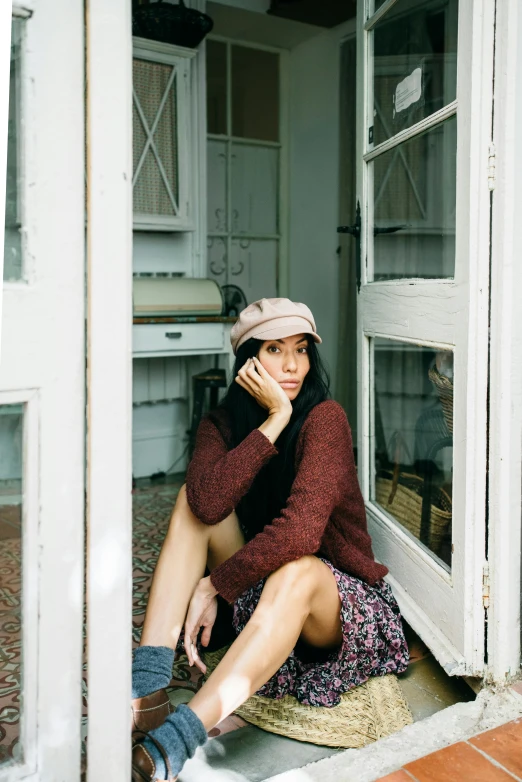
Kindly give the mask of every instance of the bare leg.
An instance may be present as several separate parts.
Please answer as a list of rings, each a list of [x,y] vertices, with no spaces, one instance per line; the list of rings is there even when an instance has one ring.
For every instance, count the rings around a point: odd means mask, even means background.
[[[274,674],[287,658],[300,637],[311,645],[324,648],[339,646],[342,640],[340,616],[340,600],[334,575],[322,561],[314,557],[304,557],[280,568],[268,578],[259,603],[249,622],[233,644],[217,668],[189,704],[208,730],[232,712],[265,683]]]
[[[204,525],[194,516],[187,501],[184,485],[178,496],[171,518],[169,528],[154,573],[140,645],[163,646],[175,648],[184,623],[189,603],[198,581],[203,577],[207,561],[211,569],[231,556],[245,544],[235,512],[216,526]]]

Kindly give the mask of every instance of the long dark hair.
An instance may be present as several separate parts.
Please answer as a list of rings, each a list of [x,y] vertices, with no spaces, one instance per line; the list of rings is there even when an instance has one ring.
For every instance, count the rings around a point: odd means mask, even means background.
[[[261,530],[266,522],[277,516],[287,501],[295,475],[295,454],[298,437],[307,415],[318,404],[329,398],[329,377],[314,341],[308,338],[308,351],[310,369],[305,378],[300,392],[292,404],[293,412],[290,420],[277,441],[278,454],[259,472],[251,488],[236,510],[248,540]],[[267,412],[256,402],[254,398],[233,379],[219,408],[226,411],[230,432],[227,445],[233,449],[266,420]],[[249,358],[257,356],[264,341],[250,339],[238,349],[234,369],[234,378]],[[218,416],[213,420],[219,426]]]

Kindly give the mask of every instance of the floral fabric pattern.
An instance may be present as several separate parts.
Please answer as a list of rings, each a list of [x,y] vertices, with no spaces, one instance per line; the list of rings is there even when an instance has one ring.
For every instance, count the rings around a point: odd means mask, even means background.
[[[406,670],[409,659],[407,644],[404,636],[400,611],[389,585],[382,580],[371,586],[338,570],[327,560],[323,559],[336,578],[341,604],[341,617],[343,640],[340,648],[332,651],[323,662],[304,662],[293,650],[286,662],[256,694],[275,699],[291,695],[304,704],[314,706],[333,707],[339,703],[341,695],[354,687],[363,683],[373,676],[381,676],[391,673],[398,674]],[[241,595],[234,603],[234,629],[239,635],[252,615],[260,598],[266,580],[262,580]]]

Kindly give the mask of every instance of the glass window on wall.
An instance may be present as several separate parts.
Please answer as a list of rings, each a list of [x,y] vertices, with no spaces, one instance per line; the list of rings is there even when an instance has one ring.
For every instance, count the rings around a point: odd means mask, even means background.
[[[14,760],[20,760],[21,750],[20,742],[22,711],[21,689],[22,673],[22,514],[23,492],[22,480],[23,468],[23,424],[24,414],[22,405],[0,405],[0,412],[0,764]]]
[[[20,157],[20,84],[21,78],[20,55],[20,42],[22,21],[14,18],[12,24],[9,103],[8,122],[8,145],[6,191],[4,255],[4,281],[14,281],[19,280],[23,277],[21,222],[21,197],[20,178],[21,174]]]
[[[280,58],[279,53],[212,39],[207,42],[207,111],[208,135],[207,176],[208,275],[220,284],[239,287],[249,302],[263,297],[277,295],[277,266],[280,246],[279,191],[281,156],[280,119]]]
[[[453,423],[453,352],[376,337],[373,341],[374,389],[373,432],[374,481],[372,498],[390,518],[426,547],[447,568],[451,568],[452,540]]]

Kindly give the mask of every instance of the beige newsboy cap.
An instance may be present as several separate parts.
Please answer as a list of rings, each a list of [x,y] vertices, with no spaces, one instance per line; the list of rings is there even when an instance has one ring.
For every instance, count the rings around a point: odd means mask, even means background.
[[[302,333],[309,334],[315,342],[322,343],[321,339],[317,333],[314,319],[311,311],[305,304],[294,302],[286,298],[264,298],[247,306],[240,314],[239,318],[232,328],[230,337],[234,355],[240,346],[249,339],[253,338],[264,341],[292,336]]]

